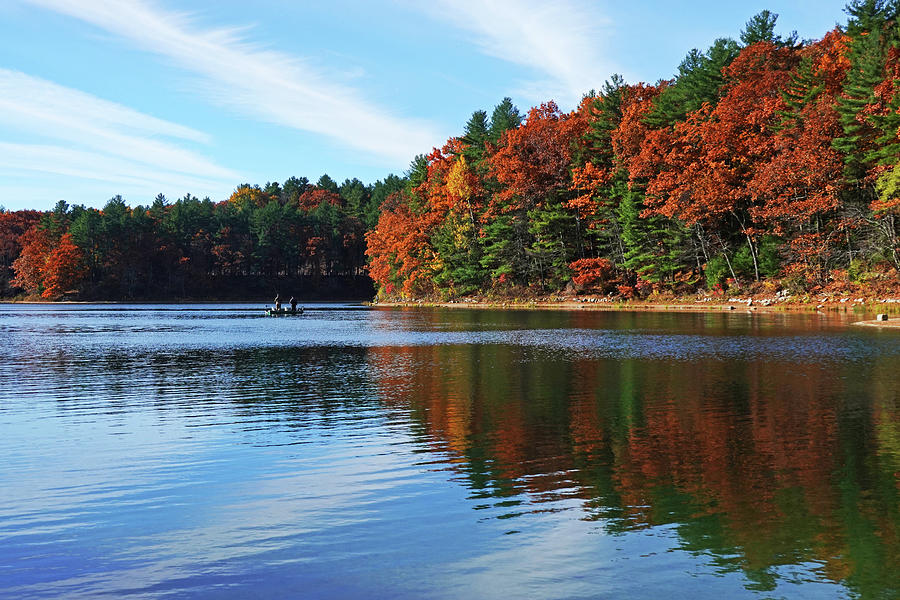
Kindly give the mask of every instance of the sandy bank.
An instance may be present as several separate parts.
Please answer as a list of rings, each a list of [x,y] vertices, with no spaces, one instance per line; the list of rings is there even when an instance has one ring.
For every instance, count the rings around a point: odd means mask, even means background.
[[[889,311],[878,304],[837,304],[771,303],[749,302],[745,300],[734,302],[658,303],[634,301],[602,302],[574,301],[481,301],[461,300],[447,302],[415,301],[373,302],[369,306],[378,307],[427,307],[477,309],[544,310],[640,311],[669,312],[729,312],[733,311],[756,312],[862,312],[869,313]],[[895,306],[893,310],[900,310],[900,306]]]
[[[859,321],[852,324],[856,326],[873,327],[889,329],[900,329],[900,318],[895,318],[892,320],[882,321],[871,320]]]
[[[740,300],[724,302],[712,302],[708,301],[656,303],[635,301],[546,300],[524,301],[490,301],[466,299],[446,302],[413,301],[399,302],[374,302],[369,304],[374,307],[427,307],[465,309],[536,310],[611,311],[696,312],[793,313],[812,313],[842,315],[841,320],[852,321],[855,312],[860,319],[879,313],[891,314],[888,321],[862,320],[849,324],[886,329],[900,329],[900,303],[893,301],[855,302],[827,302],[823,304]]]

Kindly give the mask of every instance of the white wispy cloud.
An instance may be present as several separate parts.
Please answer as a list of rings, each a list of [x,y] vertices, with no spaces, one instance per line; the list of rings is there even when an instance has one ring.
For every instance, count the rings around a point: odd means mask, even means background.
[[[174,172],[162,172],[149,168],[144,164],[128,159],[83,149],[77,149],[50,144],[12,143],[0,142],[0,173],[19,176],[26,172],[57,175],[102,183],[106,187],[113,185],[107,195],[115,191],[126,191],[126,197],[131,193],[141,194],[145,200],[165,189],[195,191],[203,195],[212,189],[223,190],[233,186],[234,179],[227,183],[199,175]],[[94,201],[104,199],[94,197]]]
[[[139,134],[159,135],[205,143],[210,141],[209,135],[197,130],[150,116],[120,105],[13,70],[0,69],[0,106],[9,111],[16,111],[6,119],[15,121],[20,117],[49,120],[48,127],[85,125],[77,121],[91,121],[99,129],[119,129]],[[21,99],[28,99],[27,104]]]
[[[148,115],[86,93],[16,71],[0,68],[0,128],[26,139],[27,143],[0,142],[0,169],[7,173],[29,172],[54,174],[124,185],[129,192],[148,193],[170,188],[219,191],[229,189],[240,175],[183,146],[210,143],[209,136],[197,130]]]
[[[142,49],[165,57],[184,69],[200,77],[213,100],[264,121],[329,137],[348,147],[365,151],[391,165],[406,164],[414,155],[430,148],[441,140],[441,136],[425,121],[400,118],[366,100],[358,90],[336,82],[324,72],[298,57],[265,48],[248,40],[244,28],[203,28],[191,16],[166,10],[155,4],[142,0],[26,0],[31,3],[84,21],[122,38]]]
[[[542,101],[552,98],[573,106],[589,89],[596,89],[617,70],[614,64],[601,54],[613,23],[598,11],[597,3],[581,0],[559,0],[551,2],[544,0],[434,0],[412,5],[430,15],[469,33],[471,40],[484,54],[532,69],[537,78],[521,82],[518,92],[535,101]]]

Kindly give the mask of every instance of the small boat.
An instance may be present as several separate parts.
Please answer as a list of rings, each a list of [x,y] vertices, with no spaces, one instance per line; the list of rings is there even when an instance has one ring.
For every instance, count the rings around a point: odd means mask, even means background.
[[[288,307],[278,309],[272,308],[266,308],[265,313],[267,316],[298,315],[303,315],[303,307],[298,307],[295,311]]]

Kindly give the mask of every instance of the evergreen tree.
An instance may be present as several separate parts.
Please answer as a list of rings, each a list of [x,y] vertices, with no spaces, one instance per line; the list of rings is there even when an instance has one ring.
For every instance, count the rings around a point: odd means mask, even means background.
[[[480,110],[476,110],[472,115],[466,124],[463,136],[460,139],[466,146],[462,153],[470,164],[477,166],[481,160],[484,153],[484,144],[489,139],[490,129],[486,111]]]
[[[767,10],[763,10],[748,21],[740,35],[740,39],[744,46],[749,46],[755,43],[761,42],[769,42],[779,47],[794,46],[797,44],[797,34],[794,30],[785,40],[780,36],[776,36],[774,32],[778,15]]]
[[[58,239],[67,231],[70,221],[70,207],[68,203],[60,199],[49,213],[45,213],[41,220],[42,227],[50,234],[53,239]]]
[[[620,229],[616,212],[619,200],[627,187],[628,174],[617,161],[611,138],[621,123],[627,88],[622,77],[615,73],[602,87],[591,107],[591,117],[588,130],[584,137],[584,150],[573,158],[573,164],[578,165],[589,162],[598,168],[613,174],[610,182],[601,189],[596,189],[591,199],[594,203],[592,217],[582,231],[584,254],[594,257],[609,257],[612,262],[621,264],[623,259],[621,248]]]
[[[431,242],[433,248],[441,258],[442,267],[434,277],[435,284],[440,288],[449,290],[451,296],[460,296],[477,292],[482,288],[486,274],[481,264],[483,256],[474,225],[464,216],[451,212],[432,237]]]
[[[790,84],[780,92],[783,100],[788,108],[780,112],[781,120],[778,127],[780,129],[792,127],[798,124],[799,115],[803,108],[817,98],[824,89],[824,79],[814,73],[814,64],[812,55],[805,55],[801,59],[796,71],[793,75]]]
[[[421,154],[415,157],[411,162],[409,167],[405,174],[407,195],[412,209],[416,212],[422,208],[423,199],[416,195],[415,190],[427,180],[428,174],[428,161],[425,155]]]
[[[282,188],[282,193],[286,204],[296,205],[299,197],[309,189],[310,185],[309,180],[305,177],[296,178],[292,176],[283,183]]]
[[[559,289],[570,277],[568,265],[574,258],[574,252],[570,250],[568,244],[576,232],[574,216],[563,207],[560,203],[556,202],[542,207],[538,207],[528,212],[529,222],[528,230],[533,240],[527,252],[532,261],[531,271],[536,275],[543,289]]]
[[[158,194],[154,200],[148,211],[151,217],[157,222],[161,221],[164,217],[166,211],[166,207],[169,206],[167,198],[162,194]]]
[[[491,119],[488,139],[494,143],[498,142],[505,131],[518,127],[522,122],[522,117],[519,112],[518,108],[513,105],[511,98],[506,97],[494,108]]]
[[[733,61],[740,51],[737,43],[727,37],[716,40],[705,54],[696,49],[691,50],[679,66],[678,73],[674,84],[666,88],[655,101],[653,111],[645,118],[645,122],[652,127],[665,127],[684,120],[687,114],[700,108],[706,103],[715,105],[719,97],[721,87],[725,81],[721,70]]]
[[[659,215],[642,216],[644,207],[639,194],[634,191],[630,191],[623,196],[618,209],[618,215],[622,228],[622,240],[625,247],[625,267],[637,273],[641,280],[653,283],[672,282],[674,274],[685,266],[682,249],[685,236],[684,228],[680,224]]]
[[[525,215],[520,213],[503,213],[482,226],[482,231],[484,243],[484,252],[481,262],[482,267],[486,269],[491,278],[502,284],[524,284],[528,282],[527,274],[529,270],[526,248],[530,245]]]
[[[406,186],[405,180],[393,174],[389,174],[384,180],[380,180],[371,185],[367,205],[364,211],[364,222],[368,230],[374,229],[378,221],[382,206],[387,199],[393,195],[401,192]]]
[[[364,221],[365,212],[368,204],[370,189],[357,178],[347,179],[340,185],[339,194],[343,199],[346,206],[347,213],[352,216]]]
[[[339,187],[337,183],[329,176],[327,174],[323,174],[318,180],[315,185],[319,188],[327,191],[335,193],[339,193]]]
[[[896,20],[900,3],[896,0],[851,0],[844,10],[850,16],[846,28],[847,36],[856,37],[875,31],[880,31],[886,22]]]
[[[612,134],[621,123],[624,98],[625,85],[623,77],[618,74],[613,74],[610,79],[604,82],[601,92],[596,96],[591,108],[591,119],[588,131],[584,137],[586,142],[584,152],[573,160],[576,165],[582,164],[588,160],[598,167],[606,169],[614,168],[615,160],[612,143]]]
[[[894,27],[889,32],[885,25],[896,20],[898,13],[898,2],[885,0],[853,0],[846,9],[851,18],[847,26],[847,33],[851,39],[849,59],[850,65],[845,81],[842,96],[838,98],[837,108],[844,135],[833,140],[833,147],[844,155],[846,176],[851,183],[861,182],[875,162],[881,158],[873,147],[876,141],[882,134],[863,114],[864,108],[875,100],[875,87],[884,79],[884,67],[888,49],[894,35]]]
[[[102,276],[101,268],[104,258],[100,245],[103,239],[102,226],[102,218],[99,211],[91,209],[81,211],[77,218],[73,220],[69,229],[73,242],[82,249],[88,273],[88,279],[93,283],[98,282]],[[161,198],[157,195],[157,201]]]
[[[279,183],[277,182],[267,182],[263,189],[263,193],[265,194],[273,200],[277,201],[283,204],[285,201],[282,189]]]

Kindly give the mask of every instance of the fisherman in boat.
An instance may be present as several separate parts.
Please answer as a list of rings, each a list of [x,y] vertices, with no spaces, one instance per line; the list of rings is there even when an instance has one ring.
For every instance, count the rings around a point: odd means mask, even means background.
[[[275,305],[275,311],[280,311],[281,309],[281,299],[280,294],[277,293],[274,301]]]
[[[290,299],[291,310],[292,314],[297,312],[297,303],[296,299],[292,296]]]

